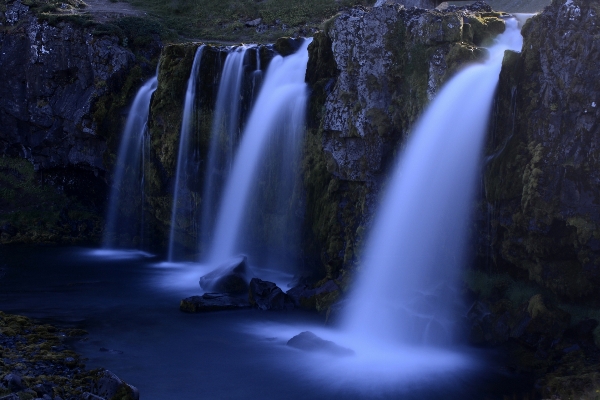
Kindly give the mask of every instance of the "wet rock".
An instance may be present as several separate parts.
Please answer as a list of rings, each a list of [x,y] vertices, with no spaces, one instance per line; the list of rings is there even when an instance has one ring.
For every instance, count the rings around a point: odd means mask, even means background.
[[[320,352],[336,356],[349,356],[356,355],[354,351],[350,349],[342,347],[331,341],[325,340],[321,338],[309,331],[305,331],[295,336],[288,341],[286,345],[308,352]]]
[[[499,270],[522,270],[525,277],[548,289],[562,299],[571,302],[586,298],[595,298],[600,281],[598,266],[600,262],[600,187],[595,183],[600,181],[600,102],[597,97],[600,90],[597,68],[600,63],[600,54],[597,37],[600,33],[598,19],[600,5],[597,1],[565,0],[553,2],[541,13],[529,19],[522,29],[523,49],[521,53],[506,53],[501,73],[491,131],[500,133],[488,137],[487,153],[488,159],[485,170],[481,222],[477,236],[484,238],[478,251]]]
[[[26,387],[23,383],[19,374],[13,372],[6,375],[2,380],[5,386],[13,392],[20,391],[26,388]]]
[[[0,232],[5,233],[11,236],[12,236],[16,235],[18,231],[17,230],[11,223],[7,223],[0,227]]]
[[[88,392],[84,392],[81,396],[81,399],[84,400],[107,400],[103,397],[101,397]]]
[[[302,283],[287,291],[287,293],[297,307],[311,310],[326,311],[329,306],[335,302],[339,296],[340,290],[339,286],[332,280],[328,280],[321,285],[315,288]]]
[[[36,393],[38,397],[42,397],[45,395],[49,395],[53,394],[53,385],[52,385],[48,383],[41,383],[32,387],[32,388]]]
[[[238,256],[220,266],[214,270],[200,278],[200,286],[206,291],[218,293],[246,293],[248,289],[249,272],[247,264],[247,256]]]
[[[102,370],[97,374],[95,382],[93,383],[90,391],[91,393],[107,399],[118,398],[122,400],[139,400],[139,391],[133,386],[126,383],[113,373],[107,370]]]
[[[252,306],[262,310],[281,310],[294,308],[294,303],[291,298],[272,282],[264,281],[254,277],[249,284],[249,301]]]
[[[333,325],[339,322],[341,319],[347,303],[347,299],[343,299],[334,303],[327,309],[325,321],[326,325]]]
[[[299,48],[301,46],[304,39],[298,38],[294,38],[284,37],[276,40],[273,46],[274,50],[282,56],[286,56],[295,53]]]
[[[192,296],[181,301],[180,306],[180,310],[185,312],[192,313],[215,311],[239,309],[246,308],[250,308],[250,304],[247,299],[237,297],[224,293],[206,293],[201,296]]]

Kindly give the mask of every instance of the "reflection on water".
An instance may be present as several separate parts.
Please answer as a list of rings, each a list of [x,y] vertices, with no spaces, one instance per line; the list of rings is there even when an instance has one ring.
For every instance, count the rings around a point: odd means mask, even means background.
[[[191,263],[162,263],[143,253],[100,253],[87,249],[32,247],[2,247],[0,254],[7,266],[6,276],[0,280],[0,310],[22,314],[55,324],[86,329],[90,334],[85,340],[74,343],[75,349],[88,359],[87,367],[105,367],[140,389],[143,400],[216,398],[239,399],[257,398],[322,399],[346,398],[460,399],[503,398],[493,394],[515,385],[516,381],[495,372],[484,364],[482,351],[459,349],[445,351],[415,348],[380,349],[377,343],[354,343],[337,330],[323,327],[322,316],[299,311],[285,312],[266,312],[251,310],[197,314],[183,314],[178,308],[181,298],[201,293],[198,278],[211,269],[207,266]],[[287,340],[305,330],[355,350],[357,356],[338,359],[302,351],[286,346]],[[282,288],[290,277],[279,276]],[[266,279],[258,268],[254,273]]]

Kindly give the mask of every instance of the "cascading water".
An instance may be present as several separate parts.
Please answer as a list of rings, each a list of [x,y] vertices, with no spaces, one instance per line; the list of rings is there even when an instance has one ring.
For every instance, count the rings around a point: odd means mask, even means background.
[[[180,203],[180,199],[187,198],[185,199],[194,198],[191,196],[184,196],[187,189],[189,155],[190,139],[191,132],[193,128],[193,117],[195,108],[195,104],[197,83],[203,51],[205,46],[201,45],[196,51],[187,85],[181,128],[175,183],[174,190],[171,223],[171,228],[169,240],[168,257],[168,261],[174,261],[175,251],[175,245],[177,238],[178,227],[190,222],[188,218],[180,211],[184,208]],[[192,205],[193,210],[196,205]]]
[[[235,160],[223,194],[215,227],[215,231],[210,254],[210,263],[217,263],[234,255],[238,251],[243,250],[238,247],[244,230],[243,223],[245,215],[252,212],[247,210],[253,187],[270,140],[275,135],[283,135],[290,140],[300,137],[299,133],[303,128],[307,93],[305,78],[308,55],[307,48],[311,40],[307,39],[295,54],[285,57],[276,56],[270,63],[259,94],[247,123],[235,156]]]
[[[454,317],[453,308],[454,295],[452,291],[463,261],[465,241],[484,136],[505,50],[521,51],[522,39],[515,18],[506,21],[506,32],[498,37],[495,45],[489,49],[490,57],[486,63],[469,66],[453,78],[440,92],[417,124],[397,165],[378,211],[364,251],[362,266],[344,318],[344,331],[356,339],[355,350],[360,351],[362,343],[371,343],[405,345],[417,344],[432,345],[444,345],[452,342]]]
[[[246,53],[250,46],[241,46],[234,49],[227,55],[217,96],[214,115],[203,196],[200,237],[202,242],[207,242],[213,229],[214,219],[223,184],[226,180],[232,165],[234,148],[237,143],[241,124],[241,94],[244,77]]]
[[[158,85],[158,80],[156,75],[148,81],[141,87],[136,95],[129,114],[119,148],[109,203],[106,226],[103,239],[103,248],[112,248],[118,245],[121,241],[119,236],[125,234],[130,236],[124,241],[128,244],[135,244],[135,237],[143,238],[143,229],[139,221],[143,221],[143,156],[147,133],[147,123],[151,98]]]

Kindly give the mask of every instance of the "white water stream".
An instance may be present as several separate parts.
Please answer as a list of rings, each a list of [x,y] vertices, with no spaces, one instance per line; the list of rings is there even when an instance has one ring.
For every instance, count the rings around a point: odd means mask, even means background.
[[[190,137],[193,126],[193,118],[195,106],[197,81],[203,52],[205,46],[201,45],[196,51],[187,85],[181,128],[177,165],[172,207],[171,228],[169,239],[168,260],[173,262],[179,214],[182,207],[179,199],[184,197],[182,192],[186,191],[187,171],[189,156]]]
[[[132,188],[139,188],[139,203],[143,203],[143,162],[141,158],[144,153],[144,139],[146,132],[151,98],[158,85],[158,80],[156,75],[148,81],[138,90],[127,119],[117,156],[117,161],[114,168],[114,175],[108,207],[107,220],[103,240],[103,248],[112,248],[117,246],[119,241],[117,236],[123,232],[129,232],[133,235],[138,234],[143,237],[143,232],[132,232],[129,226],[121,220],[119,213],[124,202],[132,200],[127,198],[131,193]],[[140,215],[139,221],[143,220]]]
[[[259,94],[251,113],[237,150],[231,172],[227,181],[220,204],[209,259],[212,265],[236,255],[240,238],[244,231],[243,223],[252,189],[255,184],[256,177],[270,138],[275,134],[288,135],[293,138],[299,130],[303,129],[307,96],[305,77],[308,55],[307,48],[311,41],[307,39],[296,53],[286,57],[276,56],[270,63]]]
[[[363,254],[363,260],[344,320],[344,331],[360,343],[365,340],[382,346],[409,345],[445,346],[453,342],[456,321],[455,302],[460,296],[454,291],[456,280],[463,264],[466,239],[482,149],[488,125],[488,120],[505,50],[521,51],[522,39],[515,19],[508,19],[505,34],[499,35],[494,46],[489,49],[490,56],[488,62],[469,66],[456,75],[442,89],[416,125],[392,175],[378,211]]]

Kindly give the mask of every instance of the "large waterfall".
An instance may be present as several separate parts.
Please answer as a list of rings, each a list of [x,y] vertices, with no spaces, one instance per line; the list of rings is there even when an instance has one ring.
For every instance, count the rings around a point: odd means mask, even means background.
[[[455,317],[453,299],[459,297],[453,293],[458,273],[464,261],[464,250],[481,152],[492,102],[501,67],[504,51],[508,49],[520,51],[523,42],[515,19],[508,19],[506,23],[506,32],[498,37],[495,45],[489,49],[490,57],[486,63],[469,66],[457,75],[443,88],[418,122],[394,171],[378,211],[364,251],[362,266],[348,305],[344,325],[345,330],[361,343],[364,338],[370,343],[444,345],[450,343],[453,338]]]
[[[193,118],[195,107],[197,80],[200,68],[204,45],[201,45],[196,51],[189,79],[188,78],[181,128],[176,175],[174,190],[171,223],[171,229],[169,239],[168,257],[169,261],[173,261],[176,241],[177,227],[190,221],[180,222],[181,218],[185,220],[185,216],[180,216],[180,198],[189,198],[192,196],[181,196],[187,187],[187,179],[197,179],[196,175],[189,177],[188,166],[190,158],[189,154],[191,130],[194,128],[193,123]],[[192,204],[192,209],[196,206]]]
[[[157,75],[144,84],[139,90],[131,107],[119,148],[117,159],[114,169],[114,175],[108,207],[107,220],[103,241],[103,247],[112,248],[120,244],[135,245],[140,245],[143,238],[143,205],[144,181],[143,177],[144,171],[143,167],[147,136],[147,123],[151,98],[158,85]],[[130,235],[124,239],[126,243],[122,243],[120,235]]]

